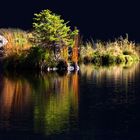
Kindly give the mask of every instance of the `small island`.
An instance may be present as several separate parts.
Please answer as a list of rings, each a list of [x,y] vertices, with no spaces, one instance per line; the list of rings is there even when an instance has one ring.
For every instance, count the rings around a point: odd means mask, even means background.
[[[115,65],[123,63],[131,63],[139,61],[139,55],[136,44],[128,39],[128,34],[125,38],[121,37],[113,41],[106,42],[98,41],[94,42],[94,41],[83,42],[80,36],[79,30],[75,27],[73,31],[68,23],[63,20],[60,15],[58,15],[49,10],[43,10],[43,11],[35,15],[33,26],[33,30],[29,32],[30,31],[24,31],[20,29],[0,29],[0,61],[2,68],[8,70],[12,69],[19,70],[28,70],[51,71],[65,71],[69,70],[72,71],[79,70],[79,64],[82,63],[87,64],[92,63],[98,66],[107,65]]]

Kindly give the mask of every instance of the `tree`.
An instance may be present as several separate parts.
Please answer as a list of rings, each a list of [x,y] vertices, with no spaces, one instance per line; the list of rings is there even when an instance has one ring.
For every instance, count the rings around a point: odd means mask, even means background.
[[[54,51],[55,54],[57,49],[59,50],[62,46],[63,47],[73,46],[74,42],[74,36],[78,34],[78,30],[76,28],[73,32],[70,28],[70,26],[68,26],[68,22],[65,22],[62,18],[61,20],[61,16],[51,12],[50,10],[44,10],[38,14],[35,14],[35,16],[33,24],[34,31],[35,43],[44,48],[46,48]]]

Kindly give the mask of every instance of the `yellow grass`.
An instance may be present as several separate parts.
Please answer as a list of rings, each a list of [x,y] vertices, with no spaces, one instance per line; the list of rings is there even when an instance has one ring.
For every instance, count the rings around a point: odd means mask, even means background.
[[[138,51],[136,50],[136,46],[135,42],[130,41],[128,40],[128,36],[127,34],[126,38],[121,37],[112,42],[107,42],[97,41],[97,43],[90,42],[86,42],[85,44],[81,46],[81,50],[80,55],[81,53],[81,58],[87,57],[91,58],[95,56],[93,55],[99,55],[101,56],[105,54],[108,54],[115,57],[121,55],[131,55],[139,57],[138,56]]]
[[[8,41],[7,45],[5,47],[4,45],[5,56],[7,56],[15,54],[19,54],[23,51],[26,51],[27,50],[32,46],[29,40],[29,38],[30,34],[25,31],[23,31],[19,29],[0,29],[0,34],[4,36]]]

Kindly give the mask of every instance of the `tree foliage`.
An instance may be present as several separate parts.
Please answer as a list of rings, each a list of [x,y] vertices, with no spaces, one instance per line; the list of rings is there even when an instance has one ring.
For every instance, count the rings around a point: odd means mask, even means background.
[[[48,48],[52,48],[57,46],[61,47],[68,46],[73,46],[74,42],[74,36],[78,34],[78,30],[76,28],[73,32],[70,28],[70,26],[68,26],[68,22],[65,22],[62,18],[61,20],[61,16],[51,12],[50,10],[44,10],[38,14],[35,14],[35,16],[33,24],[34,32],[35,42],[42,46],[43,47]]]

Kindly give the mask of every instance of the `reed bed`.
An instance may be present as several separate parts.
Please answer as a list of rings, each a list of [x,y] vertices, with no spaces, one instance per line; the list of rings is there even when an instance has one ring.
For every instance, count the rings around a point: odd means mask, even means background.
[[[138,61],[139,59],[139,55],[136,49],[136,44],[133,42],[128,40],[128,36],[126,36],[126,38],[121,37],[112,42],[111,41],[107,42],[98,41],[95,43],[92,41],[87,42],[83,45],[81,45],[80,54],[80,59],[85,63],[93,63],[101,65],[104,65],[116,63],[120,63],[124,62],[126,63],[132,61]]]
[[[3,63],[4,67],[12,69],[10,68],[20,69],[27,68],[32,69],[37,68],[43,70],[41,69],[45,69],[48,67],[54,67],[58,66],[63,67],[67,67],[67,57],[64,57],[64,60],[54,61],[54,55],[53,55],[46,50],[43,49],[42,46],[34,46],[36,45],[33,41],[33,34],[19,29],[0,29],[0,34],[5,37],[8,41],[7,45],[3,47],[4,56]],[[114,41],[105,42],[101,41],[93,42],[95,41],[89,41],[81,44],[82,40],[78,45],[78,46],[73,48],[72,53],[74,57],[72,57],[72,61],[76,62],[76,63],[80,62],[84,62],[85,64],[90,63],[91,63],[102,66],[103,65],[112,65],[116,64],[125,63],[135,62],[140,60],[140,47],[137,47],[139,46],[134,43],[136,42],[129,41],[128,36],[124,37],[126,38],[121,37],[119,38]],[[62,52],[68,56],[68,48]],[[80,43],[80,47],[78,49],[78,47]]]
[[[29,39],[31,35],[31,34],[27,32],[20,29],[12,29],[8,28],[10,29],[0,29],[0,34],[6,38],[8,42],[6,46],[4,46],[4,50],[5,56],[18,55],[20,55],[22,52],[30,49],[32,45],[30,41],[29,40]]]

